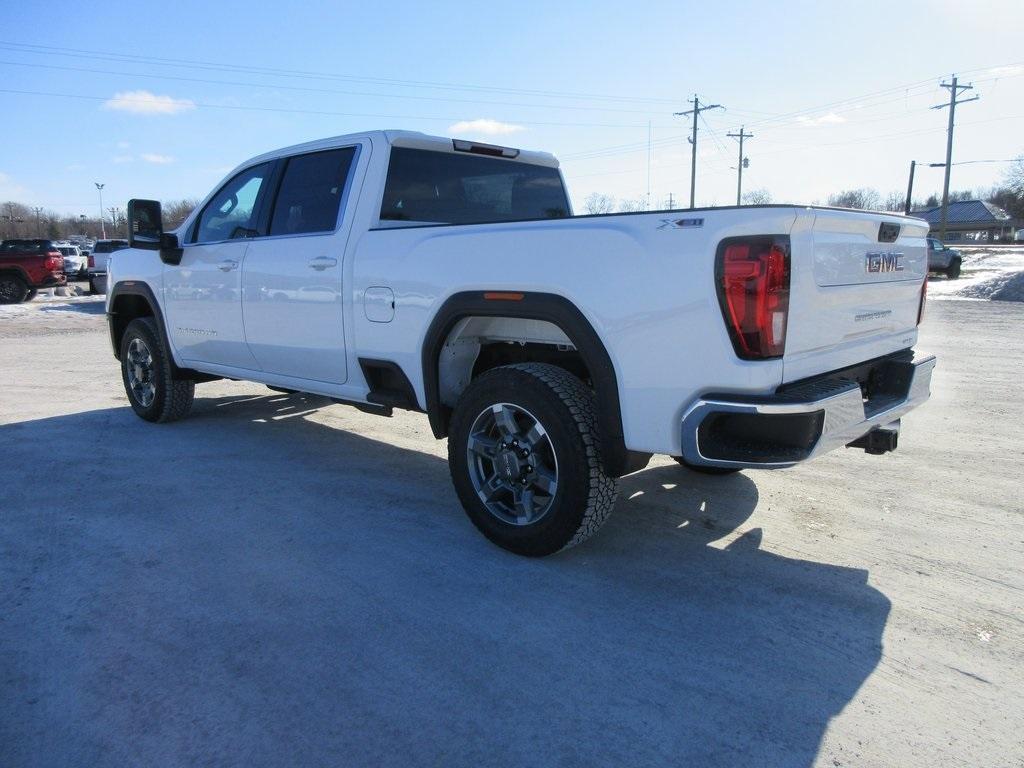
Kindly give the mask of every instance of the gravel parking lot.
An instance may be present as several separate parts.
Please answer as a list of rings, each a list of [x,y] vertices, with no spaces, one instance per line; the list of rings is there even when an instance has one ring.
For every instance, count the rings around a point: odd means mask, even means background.
[[[543,560],[519,559],[487,543],[465,519],[450,484],[443,451],[420,414],[381,419],[313,397],[279,395],[257,385],[221,381],[199,386],[192,418],[166,427],[143,423],[128,409],[96,297],[31,302],[0,315],[0,766],[649,766],[1007,766],[1024,764],[1024,688],[1022,463],[1024,306],[1011,302],[931,301],[919,349],[940,355],[931,402],[905,420],[899,452],[881,458],[844,450],[797,469],[712,478],[691,473],[662,458],[623,481],[617,511],[600,535],[576,550]]]

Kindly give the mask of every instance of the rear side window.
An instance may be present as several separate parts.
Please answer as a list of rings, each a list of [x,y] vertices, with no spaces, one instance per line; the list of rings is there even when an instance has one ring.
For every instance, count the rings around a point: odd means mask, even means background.
[[[568,216],[569,207],[561,177],[556,168],[487,157],[396,147],[392,151],[380,216],[380,220],[419,223],[467,224],[530,219],[561,218]]]
[[[341,200],[355,154],[355,147],[350,147],[290,157],[287,161],[274,207],[269,230],[269,235],[290,235],[320,232],[331,232],[336,228]]]

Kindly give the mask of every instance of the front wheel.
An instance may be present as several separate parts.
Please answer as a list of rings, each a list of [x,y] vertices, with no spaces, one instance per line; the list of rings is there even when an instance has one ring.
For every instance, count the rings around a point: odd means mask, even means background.
[[[164,423],[180,419],[187,415],[193,402],[195,382],[191,380],[174,378],[172,362],[160,339],[155,322],[151,317],[133,319],[128,325],[121,340],[120,352],[123,383],[130,403],[137,415],[147,421]]]
[[[545,556],[579,544],[598,531],[611,513],[619,484],[603,471],[594,393],[572,374],[553,365],[529,363],[498,367],[483,374],[466,388],[454,410],[449,437],[449,465],[456,491],[470,520],[492,542],[519,555]]]
[[[953,259],[946,271],[947,279],[956,279],[960,276],[961,268],[961,259]]]
[[[29,290],[24,281],[19,277],[15,275],[0,275],[0,304],[15,304],[20,303],[25,300]]]

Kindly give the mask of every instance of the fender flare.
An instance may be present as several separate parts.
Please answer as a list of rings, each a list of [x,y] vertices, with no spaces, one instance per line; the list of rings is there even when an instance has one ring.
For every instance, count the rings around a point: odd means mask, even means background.
[[[422,348],[422,362],[425,405],[433,435],[439,439],[447,436],[451,415],[451,408],[441,403],[439,389],[439,357],[445,341],[458,321],[468,316],[497,316],[547,321],[559,327],[567,336],[580,354],[592,377],[597,401],[597,416],[602,438],[602,454],[605,471],[611,476],[618,477],[646,466],[651,455],[628,451],[624,442],[617,378],[611,359],[602,341],[588,320],[572,302],[560,295],[534,292],[500,294],[505,300],[487,299],[484,291],[467,291],[454,294],[443,303],[435,315],[427,331]]]
[[[143,298],[151,308],[164,347],[171,359],[172,370],[176,373],[183,372],[174,361],[172,352],[161,307],[152,289],[147,283],[136,280],[127,280],[115,283],[108,291],[108,305],[110,309],[106,312],[109,334],[115,358],[120,359],[120,344],[115,332],[115,317],[117,313],[113,308],[118,297],[126,295],[138,296]]]

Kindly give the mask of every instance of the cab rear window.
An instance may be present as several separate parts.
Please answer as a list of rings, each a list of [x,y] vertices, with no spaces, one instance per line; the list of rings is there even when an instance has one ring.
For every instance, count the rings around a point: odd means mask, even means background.
[[[390,162],[380,216],[382,222],[406,222],[410,225],[423,224],[467,224],[536,219],[562,218],[569,216],[569,206],[560,174],[556,168],[494,158],[396,147],[391,150]]]

